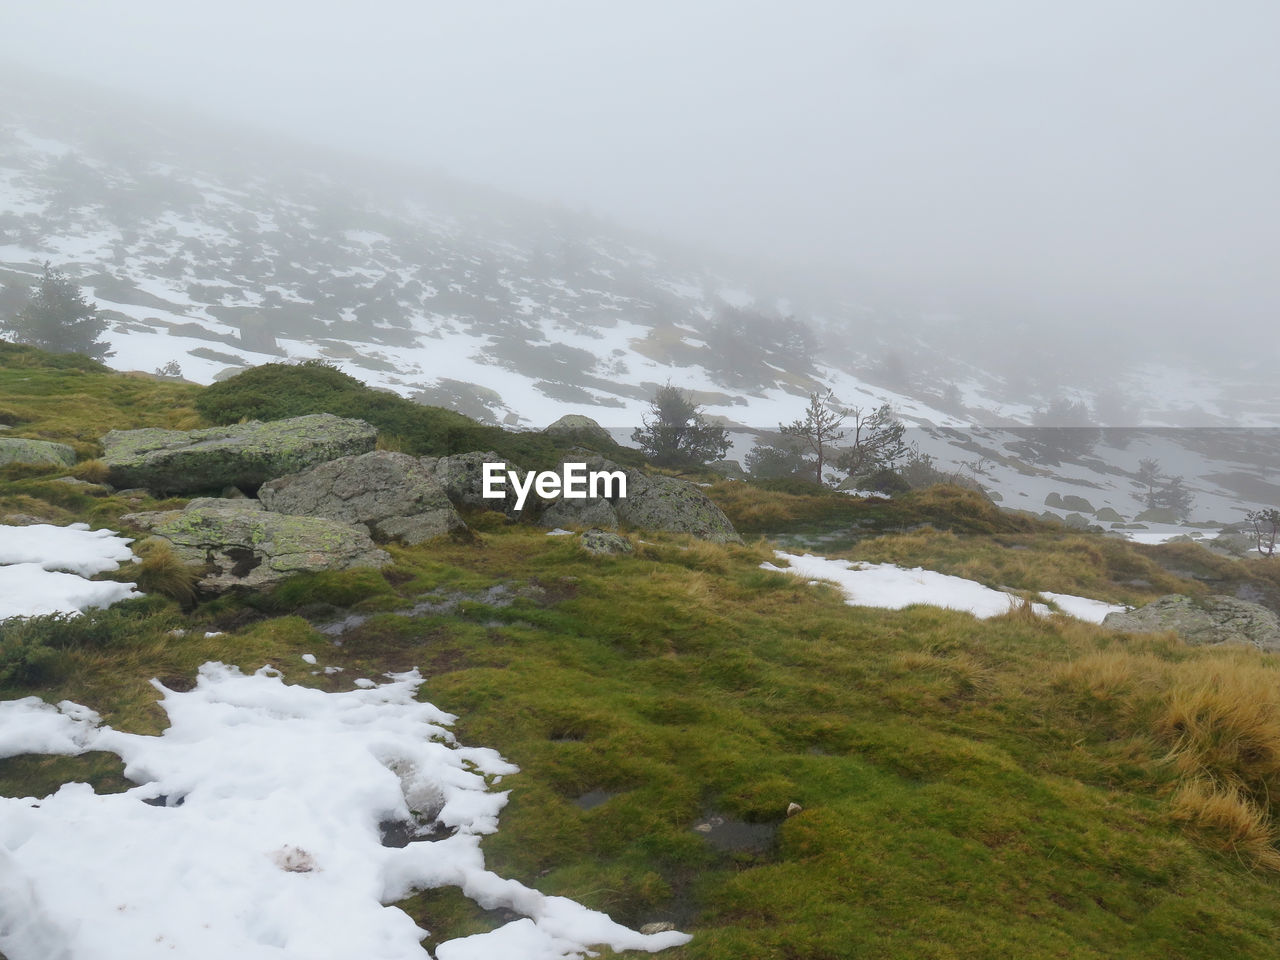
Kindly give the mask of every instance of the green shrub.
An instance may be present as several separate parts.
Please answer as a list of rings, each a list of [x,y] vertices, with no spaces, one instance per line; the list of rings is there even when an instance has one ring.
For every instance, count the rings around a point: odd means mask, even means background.
[[[374,389],[324,362],[310,361],[299,364],[266,363],[204,389],[194,402],[202,415],[217,423],[230,424],[245,419],[272,420],[323,412],[362,419],[374,425],[395,446],[412,455],[444,455],[479,450],[493,450],[526,468],[552,468],[574,444],[535,433],[514,433],[480,423],[455,411],[419,404],[398,395]],[[641,461],[637,452],[621,449],[610,453],[633,466]]]
[[[44,642],[37,631],[6,631],[0,637],[0,689],[12,685],[31,685],[50,679],[58,673],[57,665],[61,657],[59,652]],[[25,621],[6,621],[6,623],[29,623]]]

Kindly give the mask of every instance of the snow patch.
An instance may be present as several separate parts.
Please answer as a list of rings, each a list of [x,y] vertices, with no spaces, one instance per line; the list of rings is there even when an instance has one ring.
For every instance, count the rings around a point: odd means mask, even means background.
[[[96,714],[68,702],[55,708],[32,698],[0,704],[0,753],[110,751],[124,759],[126,775],[140,785],[121,794],[99,795],[84,783],[72,783],[41,799],[0,798],[0,949],[13,960],[120,960],[162,956],[192,960],[380,957],[389,960],[424,958],[421,928],[391,904],[417,890],[454,885],[486,908],[506,907],[525,916],[489,933],[444,942],[436,951],[440,960],[577,958],[596,945],[655,951],[689,941],[681,932],[642,935],[563,897],[551,897],[485,870],[479,838],[494,831],[507,794],[489,791],[489,783],[518,770],[490,749],[460,747],[447,728],[457,718],[415,698],[422,679],[415,670],[349,692],[331,693],[287,684],[268,666],[249,676],[223,663],[206,663],[192,691],[160,690],[170,726],[161,736],[131,735],[101,724]],[[382,846],[379,825],[388,821],[453,830],[445,839],[413,841],[403,848]]]
[[[969,612],[982,619],[1007,613],[1021,605],[1022,598],[1004,591],[992,589],[974,581],[921,568],[906,569],[890,563],[873,564],[775,551],[775,555],[790,565],[784,568],[765,561],[763,569],[787,573],[805,578],[811,582],[814,578],[835,583],[844,592],[848,605],[877,607],[896,610],[919,604]],[[1056,603],[1062,611],[1074,617],[1100,624],[1107,613],[1125,611],[1125,607],[1065,594],[1041,593],[1041,598]],[[1045,617],[1053,611],[1044,603],[1032,603],[1032,610]]]

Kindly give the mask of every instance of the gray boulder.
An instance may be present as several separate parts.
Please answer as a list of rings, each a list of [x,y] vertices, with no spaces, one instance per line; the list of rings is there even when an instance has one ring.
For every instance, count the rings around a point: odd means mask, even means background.
[[[400,453],[375,451],[361,455],[338,458],[298,473],[268,481],[257,492],[267,510],[285,514],[318,516],[364,526],[376,537],[383,540],[398,539],[410,545],[440,536],[467,530],[430,466],[415,457]]]
[[[541,501],[538,522],[544,527],[592,527],[613,530],[618,526],[617,504],[620,498],[607,499],[603,497],[568,498],[562,496],[551,500]],[[578,457],[566,457],[559,468],[563,475],[565,462],[584,463],[588,474],[596,471],[621,472],[627,479],[628,491],[634,485],[633,472],[625,470],[614,462],[598,455],[586,455]]]
[[[570,500],[562,498],[544,504],[538,522],[547,527],[593,525],[610,529],[620,524],[638,528],[686,534],[717,542],[742,542],[728,518],[695,484],[669,477],[649,476],[639,471],[625,469],[604,457],[590,456],[574,462],[585,462],[588,473],[598,471],[621,471],[627,478],[627,497]]]
[[[423,466],[432,471],[450,501],[457,507],[479,508],[505,512],[510,516],[520,516],[514,509],[516,495],[508,482],[504,487],[505,497],[501,499],[492,499],[483,497],[483,465],[487,462],[505,464],[503,470],[516,470],[523,477],[524,471],[495,452],[474,451],[435,459],[422,457]],[[525,504],[525,512],[535,506],[535,497],[531,494]]]
[[[618,521],[616,510],[610,502],[602,498],[570,499],[562,498],[552,502],[541,512],[538,522],[543,526],[551,528],[566,527],[594,527],[606,529],[616,529]]]
[[[76,463],[76,455],[72,447],[63,444],[33,439],[15,438],[0,438],[0,466],[16,463],[62,467],[70,467]]]
[[[206,593],[221,593],[234,588],[264,588],[299,573],[367,567],[381,567],[390,562],[390,556],[375,545],[364,528],[325,518],[289,515],[266,511],[257,500],[227,500],[209,498],[192,500],[185,509],[126,515],[122,519],[170,543],[178,557],[188,564],[202,567],[204,572],[197,586]]]
[[[595,555],[616,555],[632,553],[634,549],[630,541],[616,533],[602,530],[588,530],[581,535],[580,544],[584,550]]]
[[[1105,627],[1126,632],[1152,632],[1177,631],[1188,643],[1209,645],[1232,642],[1247,643],[1263,650],[1273,651],[1280,650],[1280,619],[1270,610],[1256,603],[1225,596],[1194,598],[1178,595],[1167,595],[1133,611],[1108,614],[1103,623]]]
[[[569,414],[560,418],[545,428],[543,432],[550,436],[582,442],[594,446],[607,448],[617,446],[610,434],[592,418],[581,415]]]
[[[217,490],[229,485],[252,490],[268,480],[295,473],[322,462],[371,451],[376,444],[376,429],[363,420],[345,419],[326,413],[263,423],[256,422],[188,431],[154,429],[112,431],[102,438],[104,453],[101,459],[109,466],[109,482],[117,487],[141,487],[170,494]]]
[[[635,471],[628,471],[628,497],[617,502],[616,510],[620,524],[646,529],[689,534],[708,541],[741,543],[741,539],[725,514],[694,484],[671,477],[648,476]]]

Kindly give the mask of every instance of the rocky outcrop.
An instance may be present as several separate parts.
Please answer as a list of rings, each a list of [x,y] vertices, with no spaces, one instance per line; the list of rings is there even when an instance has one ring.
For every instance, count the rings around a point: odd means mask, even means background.
[[[410,455],[376,450],[362,455],[343,457],[263,484],[257,495],[267,510],[285,514],[318,516],[366,527],[376,538],[414,544],[440,536],[467,531],[430,465]]]
[[[548,527],[595,527],[605,529],[613,529],[617,527],[618,520],[615,508],[609,501],[603,498],[570,499],[563,498],[550,502],[543,510],[539,518],[540,525]]]
[[[339,418],[330,414],[317,414],[277,421],[249,423],[188,431],[154,429],[112,431],[102,438],[104,453],[102,459],[109,467],[109,480],[115,487],[140,487],[169,494],[214,491],[230,485],[251,491],[268,480],[295,473],[322,462],[371,451],[376,443],[376,428],[361,420]]]
[[[689,534],[696,537],[717,542],[741,542],[730,521],[698,486],[675,478],[647,475],[639,471],[627,470],[606,458],[595,456],[577,462],[585,462],[587,471],[621,471],[627,478],[627,497],[571,499],[561,498],[544,503],[538,522],[546,527],[591,526],[610,529],[620,524],[643,529]]]
[[[495,463],[505,463],[505,470],[517,470],[523,475],[523,470],[494,451],[474,451],[435,459],[422,457],[422,465],[433,472],[448,498],[455,506],[503,511],[512,516],[520,516],[514,509],[516,497],[509,484],[503,488],[506,494],[505,499],[491,499],[483,497],[483,466],[486,462]]]
[[[76,455],[72,447],[63,444],[33,439],[15,438],[0,438],[0,466],[16,463],[62,467],[73,466],[76,462]]]
[[[122,519],[170,543],[180,560],[204,570],[197,586],[206,593],[220,593],[235,588],[264,588],[299,573],[367,567],[380,567],[390,562],[390,556],[375,545],[364,528],[321,517],[288,515],[266,511],[257,500],[232,500],[207,498],[192,500],[185,509],[126,515]]]
[[[1109,614],[1102,623],[1105,627],[1126,632],[1152,632],[1175,631],[1192,644],[1247,643],[1264,650],[1280,651],[1280,619],[1270,610],[1256,603],[1225,596],[1194,598],[1178,595],[1167,595],[1133,611]]]
[[[584,415],[569,414],[560,418],[545,428],[543,432],[550,436],[580,442],[596,448],[611,448],[617,445],[609,433],[593,419]]]
[[[726,515],[694,484],[671,477],[648,476],[632,470],[628,474],[628,497],[619,500],[615,508],[620,523],[633,527],[677,533],[686,533],[698,538],[714,542],[742,542]]]

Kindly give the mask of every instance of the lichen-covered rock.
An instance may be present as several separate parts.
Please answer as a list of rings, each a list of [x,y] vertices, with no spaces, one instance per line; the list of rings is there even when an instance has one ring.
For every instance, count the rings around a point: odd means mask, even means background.
[[[608,500],[600,498],[568,499],[562,498],[552,502],[541,512],[538,521],[542,526],[550,528],[571,527],[596,527],[604,529],[616,529],[618,521],[616,510]]]
[[[414,457],[401,453],[375,451],[361,455],[344,457],[263,484],[257,494],[267,510],[286,514],[318,516],[364,526],[376,537],[384,540],[397,539],[411,545],[440,536],[467,530],[430,466]]]
[[[1188,642],[1196,644],[1215,644],[1233,642],[1247,643],[1264,650],[1280,651],[1280,619],[1270,610],[1256,603],[1225,596],[1194,598],[1178,595],[1167,595],[1132,611],[1110,614],[1102,621],[1105,627],[1126,632],[1153,632],[1176,631]]]
[[[628,497],[617,502],[616,511],[620,523],[638,528],[688,534],[714,542],[742,542],[726,515],[694,484],[671,477],[647,476],[636,471],[628,471]]]
[[[337,458],[369,452],[376,444],[376,429],[364,421],[337,417],[330,414],[317,414],[269,422],[254,422],[189,431],[150,429],[111,432],[102,438],[104,453],[101,459],[109,466],[109,480],[115,487],[141,487],[170,494],[217,490],[230,485],[251,491],[269,480]]]
[[[584,550],[595,555],[615,555],[632,553],[634,548],[629,540],[616,533],[597,529],[584,532],[581,537],[580,544]]]
[[[65,467],[73,466],[76,462],[76,455],[72,447],[63,444],[33,439],[15,438],[0,438],[0,466],[16,463]]]
[[[234,588],[263,588],[298,573],[382,566],[390,562],[390,556],[375,545],[364,528],[321,517],[287,515],[266,511],[257,500],[227,500],[209,498],[192,500],[185,509],[126,515],[123,520],[169,542],[180,559],[205,571],[197,586],[206,593],[221,593]]]
[[[516,496],[509,483],[504,488],[506,498],[492,499],[483,497],[483,465],[487,462],[505,464],[503,470],[517,470],[523,477],[524,471],[494,451],[473,451],[434,459],[422,458],[423,465],[433,471],[448,498],[455,506],[487,509],[504,512],[511,516],[520,516],[515,510]],[[526,508],[532,505],[526,501]]]
[[[547,528],[566,527],[616,529],[618,522],[616,506],[620,499],[616,496],[611,499],[602,497],[568,498],[562,496],[548,500],[539,501],[536,522]],[[627,480],[628,487],[632,485],[631,471],[627,471],[614,462],[596,454],[566,457],[558,468],[563,476],[566,463],[583,463],[588,474],[595,472],[620,472]]]
[[[551,436],[573,440],[597,447],[615,447],[616,443],[608,432],[595,420],[584,415],[569,414],[560,418],[545,428],[543,432]]]

